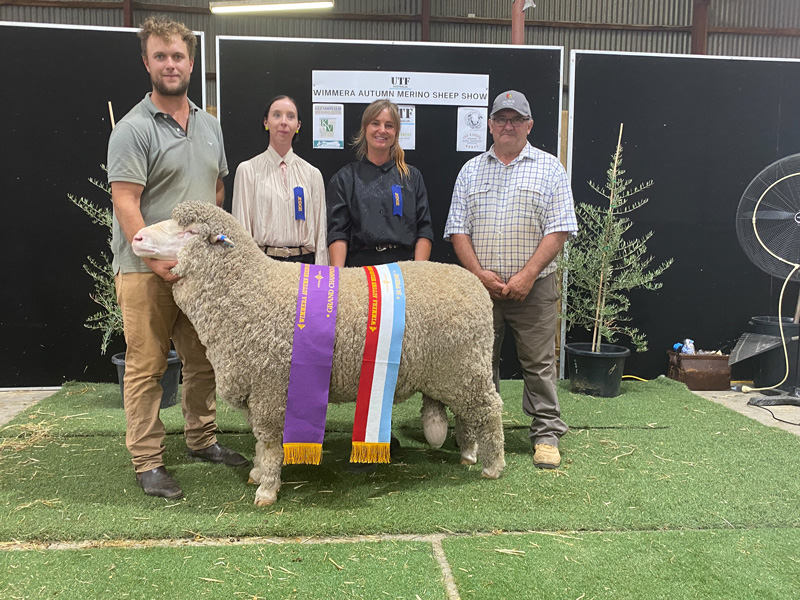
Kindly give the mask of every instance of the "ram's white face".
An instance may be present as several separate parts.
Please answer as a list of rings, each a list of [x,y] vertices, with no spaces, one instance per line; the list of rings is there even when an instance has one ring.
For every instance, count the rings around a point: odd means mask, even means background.
[[[175,220],[169,219],[141,229],[133,238],[132,247],[135,254],[142,258],[150,258],[173,261],[177,261],[179,252],[188,241],[199,233],[193,226],[181,227]]]

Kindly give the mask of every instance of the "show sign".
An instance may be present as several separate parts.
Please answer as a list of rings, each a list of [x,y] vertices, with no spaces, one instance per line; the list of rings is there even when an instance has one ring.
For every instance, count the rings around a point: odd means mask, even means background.
[[[489,102],[489,76],[476,74],[370,71],[312,70],[312,101],[316,103],[329,102],[367,104],[379,99],[388,99],[398,103],[424,105],[487,106]]]

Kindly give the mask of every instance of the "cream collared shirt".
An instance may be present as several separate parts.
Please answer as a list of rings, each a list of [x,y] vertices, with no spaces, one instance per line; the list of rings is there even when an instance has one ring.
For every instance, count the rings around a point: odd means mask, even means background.
[[[286,247],[300,247],[316,253],[315,264],[329,265],[328,251],[326,243],[327,232],[324,182],[320,171],[298,156],[290,149],[283,158],[270,146],[265,152],[239,164],[236,172],[233,191],[232,214],[244,226],[262,250],[265,246]],[[305,203],[305,220],[295,220],[293,189],[297,187],[303,188]],[[287,165],[287,185],[283,182],[280,165],[283,160]]]

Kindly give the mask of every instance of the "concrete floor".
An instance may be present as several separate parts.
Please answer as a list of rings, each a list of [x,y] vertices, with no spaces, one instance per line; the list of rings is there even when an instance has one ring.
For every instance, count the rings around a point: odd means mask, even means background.
[[[800,425],[793,425],[793,423],[800,424],[800,407],[787,405],[766,407],[769,411],[759,407],[747,405],[749,399],[760,394],[756,393],[745,393],[730,390],[726,391],[699,391],[693,392],[698,395],[736,411],[765,425],[780,428],[800,436]],[[779,419],[788,423],[781,422],[773,418],[773,414]]]
[[[20,412],[37,403],[41,400],[55,393],[59,388],[45,388],[36,390],[20,389],[0,390],[0,426],[4,425],[13,418]]]
[[[800,407],[790,406],[773,406],[768,408],[778,418],[790,423],[786,423],[775,420],[771,414],[765,409],[747,405],[748,400],[756,394],[751,393],[747,394],[730,390],[726,391],[712,391],[694,392],[700,396],[736,411],[765,425],[780,428],[800,436],[800,426],[789,424],[794,423],[800,423]],[[22,389],[0,390],[0,427],[12,419],[18,413],[54,393],[59,388],[46,388],[48,389],[26,390]]]

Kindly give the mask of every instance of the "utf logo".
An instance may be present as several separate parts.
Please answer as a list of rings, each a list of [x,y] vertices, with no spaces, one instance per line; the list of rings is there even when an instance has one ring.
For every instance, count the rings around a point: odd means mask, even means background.
[[[410,82],[410,77],[391,76],[391,82],[392,86],[399,87],[407,87]]]

